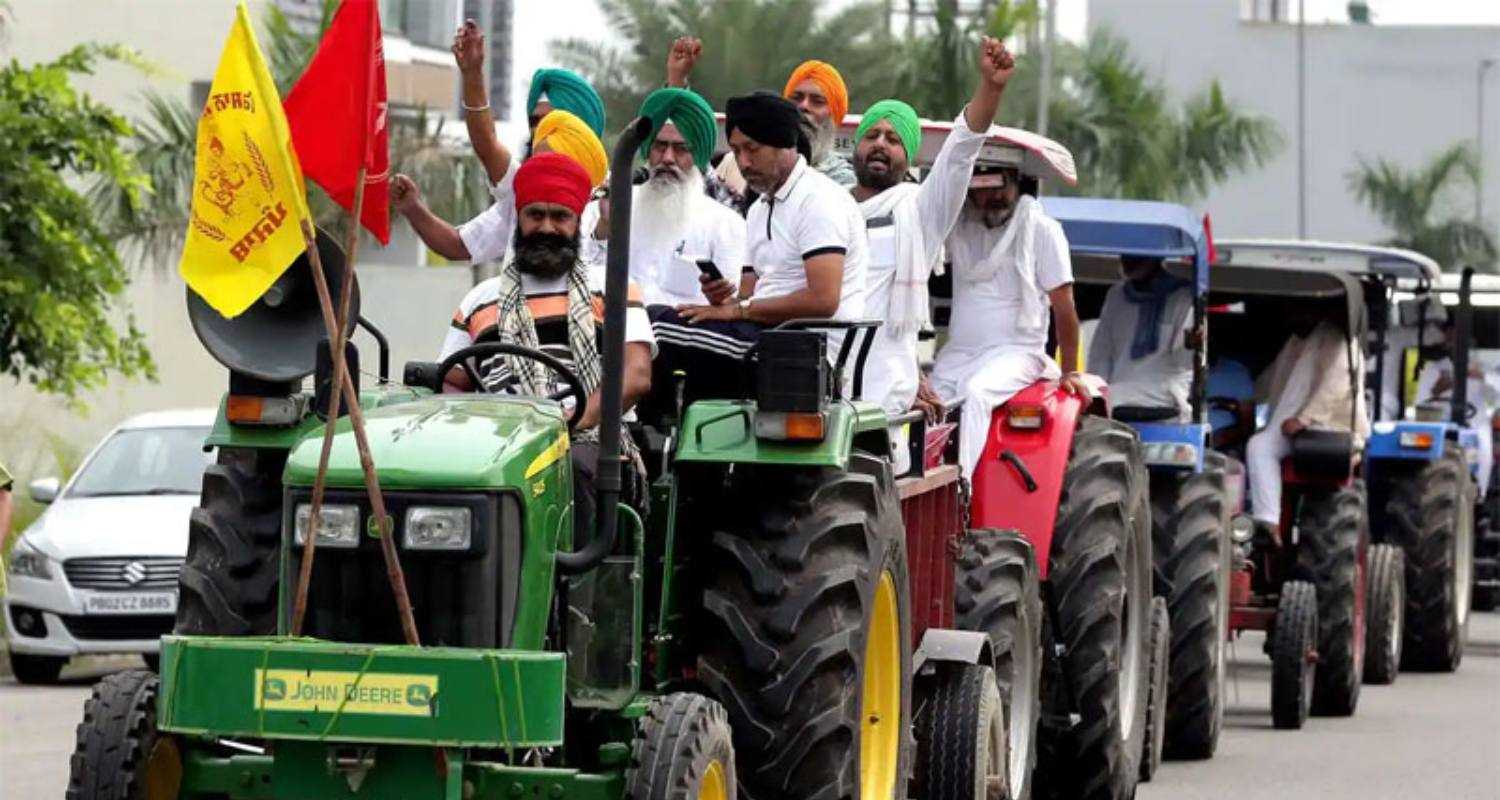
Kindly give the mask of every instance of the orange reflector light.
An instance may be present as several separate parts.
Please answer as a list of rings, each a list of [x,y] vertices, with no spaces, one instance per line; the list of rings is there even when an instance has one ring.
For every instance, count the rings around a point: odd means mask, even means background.
[[[229,422],[243,424],[255,424],[261,421],[264,402],[264,398],[252,396],[229,395],[226,401],[225,415]]]
[[[755,431],[757,438],[784,441],[822,441],[825,436],[825,414],[818,412],[758,412],[755,416]]]
[[[225,405],[225,417],[231,424],[271,426],[291,426],[297,424],[302,418],[305,407],[300,397],[264,397],[245,395],[228,395]]]
[[[1045,409],[1039,405],[1012,405],[1007,407],[1008,414],[1007,419],[1008,427],[1019,430],[1038,430],[1042,428],[1045,417]]]
[[[1435,439],[1431,433],[1423,432],[1402,432],[1399,436],[1399,445],[1404,448],[1415,449],[1430,449]]]

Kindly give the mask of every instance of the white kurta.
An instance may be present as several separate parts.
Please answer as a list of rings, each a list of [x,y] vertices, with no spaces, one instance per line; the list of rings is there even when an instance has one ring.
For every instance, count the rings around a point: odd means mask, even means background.
[[[1060,368],[1046,352],[1048,326],[1045,313],[1039,324],[1026,321],[1028,305],[1050,306],[1046,293],[1073,281],[1068,243],[1059,223],[1036,210],[1031,275],[1022,275],[1025,264],[1002,255],[1003,262],[989,280],[975,280],[974,274],[992,255],[1009,224],[996,229],[987,228],[973,209],[966,207],[946,246],[952,264],[954,287],[948,342],[937,355],[932,376],[933,389],[948,403],[961,399],[965,402],[960,423],[960,462],[966,476],[971,477],[982,453],[994,409],[1037,380],[1060,377]]]
[[[646,230],[647,226],[634,223],[631,235],[630,275],[643,291],[645,304],[671,306],[706,303],[698,277],[701,273],[696,264],[698,260],[711,260],[725,278],[736,285],[746,261],[746,228],[744,219],[732,210],[701,193],[695,193],[690,200],[687,217],[679,227],[661,234]],[[588,264],[605,264],[609,242],[594,239],[592,235],[598,220],[597,205],[591,205],[582,219],[582,259]]]
[[[1117,407],[1176,408],[1180,422],[1189,417],[1193,358],[1193,352],[1185,346],[1184,333],[1191,329],[1193,300],[1192,288],[1185,286],[1167,296],[1159,321],[1157,350],[1140,359],[1131,358],[1131,348],[1138,324],[1140,306],[1127,300],[1122,283],[1109,288],[1089,347],[1086,365],[1089,372],[1100,376],[1108,382],[1111,405]]]
[[[1477,409],[1470,426],[1478,435],[1479,443],[1478,488],[1482,496],[1487,490],[1493,465],[1493,428],[1491,423],[1497,403],[1500,399],[1500,374],[1485,374],[1476,360],[1470,363],[1480,367],[1482,377],[1470,377],[1467,382],[1467,401]],[[1418,386],[1418,401],[1432,400],[1447,401],[1452,399],[1452,388],[1440,395],[1435,395],[1433,391],[1437,379],[1442,375],[1452,376],[1453,368],[1450,358],[1425,363],[1419,379]]]

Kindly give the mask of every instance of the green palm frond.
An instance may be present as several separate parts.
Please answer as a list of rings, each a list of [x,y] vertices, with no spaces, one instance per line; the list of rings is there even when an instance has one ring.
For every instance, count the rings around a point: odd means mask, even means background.
[[[1496,271],[1497,246],[1494,238],[1485,226],[1471,219],[1471,199],[1479,181],[1479,166],[1476,153],[1468,143],[1461,142],[1441,151],[1420,167],[1409,170],[1390,160],[1359,158],[1355,169],[1346,176],[1350,190],[1394,235],[1388,243],[1422,252],[1437,261],[1447,270],[1455,271],[1471,265],[1483,270]]]

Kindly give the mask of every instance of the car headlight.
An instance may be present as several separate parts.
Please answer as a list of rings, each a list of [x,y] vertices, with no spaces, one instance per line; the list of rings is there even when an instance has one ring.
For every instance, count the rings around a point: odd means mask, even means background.
[[[50,559],[39,551],[28,545],[24,538],[16,543],[10,555],[7,570],[10,575],[27,577],[42,580],[50,580],[53,576],[52,564]]]
[[[471,510],[466,507],[435,507],[413,506],[406,511],[403,541],[405,548],[421,550],[468,550],[471,544]]]
[[[349,505],[322,505],[320,512],[320,518],[317,542],[318,546],[345,548],[357,548],[359,543],[360,511],[359,506]],[[294,543],[301,546],[306,540],[307,530],[310,524],[311,504],[299,504],[296,508],[294,518]]]

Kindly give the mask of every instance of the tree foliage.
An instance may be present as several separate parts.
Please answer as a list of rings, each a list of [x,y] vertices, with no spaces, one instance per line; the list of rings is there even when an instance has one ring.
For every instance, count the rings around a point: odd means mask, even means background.
[[[1480,168],[1476,152],[1468,143],[1462,142],[1443,150],[1423,165],[1409,170],[1390,160],[1360,158],[1359,166],[1347,176],[1350,189],[1395,235],[1386,244],[1418,251],[1436,260],[1445,270],[1458,271],[1467,266],[1496,272],[1497,244],[1486,228],[1468,216],[1470,204],[1479,186]]]
[[[0,373],[68,397],[102,384],[108,372],[154,377],[154,366],[132,317],[114,307],[128,280],[108,230],[98,221],[87,199],[73,187],[81,180],[103,180],[118,185],[123,203],[136,203],[149,184],[121,143],[132,135],[132,128],[122,117],[73,88],[71,81],[75,75],[90,74],[98,60],[132,60],[131,54],[117,48],[79,46],[51,62],[24,67],[14,60],[0,68]]]

